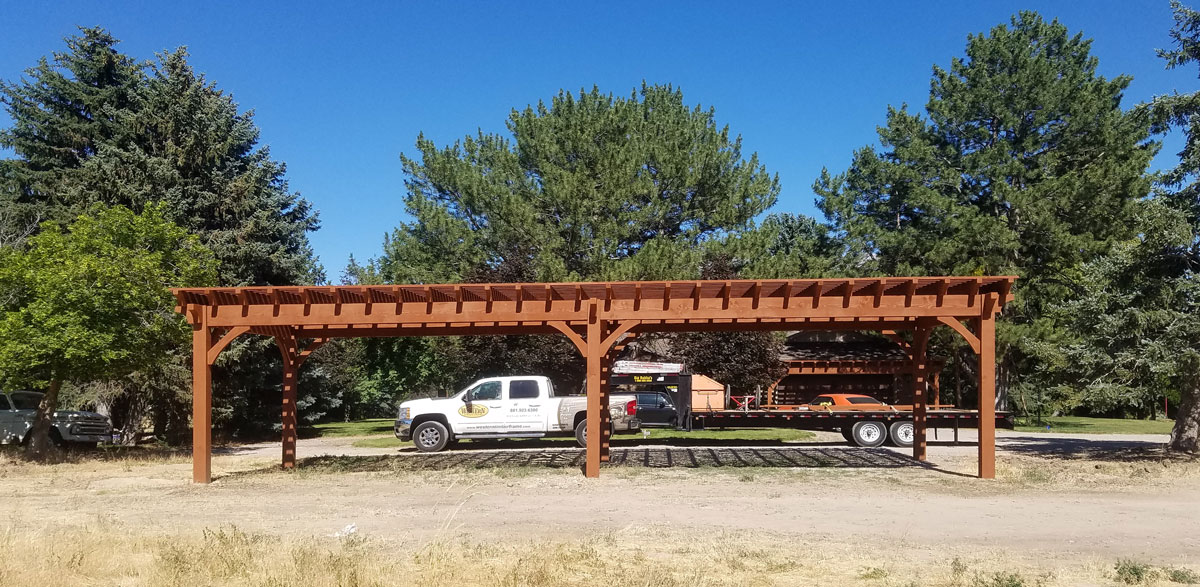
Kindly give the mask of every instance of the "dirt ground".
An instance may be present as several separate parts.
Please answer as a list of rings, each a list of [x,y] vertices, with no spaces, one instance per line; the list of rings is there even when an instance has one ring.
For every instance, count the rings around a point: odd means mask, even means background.
[[[353,438],[301,440],[299,469],[291,474],[277,471],[278,444],[226,448],[214,457],[215,482],[208,486],[191,485],[188,457],[37,466],[0,460],[0,497],[7,511],[0,529],[16,535],[74,525],[105,524],[158,534],[191,533],[227,525],[284,536],[330,536],[354,523],[358,534],[401,544],[460,540],[472,542],[568,541],[603,536],[647,541],[647,550],[663,552],[664,542],[678,546],[698,537],[726,536],[731,551],[740,543],[792,544],[797,556],[827,563],[829,553],[853,553],[859,566],[943,564],[951,558],[1009,560],[1019,567],[1052,571],[1071,565],[1109,568],[1121,558],[1200,568],[1200,462],[1163,458],[1159,448],[1166,437],[1006,433],[998,439],[998,480],[974,480],[975,446],[950,446],[944,433],[930,448],[930,464],[917,464],[899,450],[846,448],[837,435],[821,434],[815,442],[793,444],[630,446],[613,448],[613,461],[596,481],[580,474],[581,450],[544,445],[509,448],[503,442],[432,455],[403,450],[352,448]]]

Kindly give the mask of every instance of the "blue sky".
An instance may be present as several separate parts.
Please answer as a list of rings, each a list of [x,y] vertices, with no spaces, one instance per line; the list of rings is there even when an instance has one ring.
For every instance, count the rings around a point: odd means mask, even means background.
[[[599,88],[624,95],[644,81],[680,86],[687,102],[715,107],[718,121],[744,137],[744,146],[781,178],[783,191],[775,210],[817,214],[810,186],[822,167],[844,170],[854,149],[872,142],[889,104],[925,104],[931,68],[963,53],[967,34],[986,31],[1021,9],[1034,9],[1092,38],[1103,75],[1134,75],[1126,105],[1175,90],[1194,91],[1199,84],[1193,68],[1166,72],[1153,50],[1167,46],[1171,17],[1167,0],[1063,2],[618,3],[523,2],[225,3],[18,2],[2,0],[0,11],[0,79],[13,80],[41,56],[60,49],[76,25],[102,25],[123,41],[119,48],[140,58],[185,44],[195,67],[232,94],[244,109],[255,109],[264,142],[288,165],[290,184],[319,209],[323,228],[310,237],[331,278],[337,277],[351,253],[361,260],[378,254],[384,234],[405,218],[400,152],[412,153],[419,131],[442,145],[479,130],[499,133],[510,110],[548,98],[561,89]],[[1169,144],[1155,164],[1170,165],[1176,145]]]

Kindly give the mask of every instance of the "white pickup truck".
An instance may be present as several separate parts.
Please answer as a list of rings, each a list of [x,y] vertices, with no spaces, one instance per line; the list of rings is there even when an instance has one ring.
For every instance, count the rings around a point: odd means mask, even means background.
[[[459,439],[531,438],[574,434],[580,446],[586,446],[586,423],[587,401],[585,396],[555,396],[552,382],[545,376],[509,376],[485,378],[477,381],[450,398],[419,399],[402,402],[394,428],[395,436],[403,441],[413,440],[417,449],[424,452],[442,451],[450,442]],[[613,432],[636,430],[641,426],[636,416],[636,396],[627,394],[610,395],[609,403]]]

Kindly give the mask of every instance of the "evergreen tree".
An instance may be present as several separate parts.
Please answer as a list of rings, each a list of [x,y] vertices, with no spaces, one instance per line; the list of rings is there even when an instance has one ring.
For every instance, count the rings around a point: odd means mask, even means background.
[[[889,275],[1019,274],[1014,302],[1007,305],[999,327],[1001,393],[1049,384],[1055,377],[1041,351],[1064,335],[1048,311],[1072,295],[1075,268],[1133,235],[1132,205],[1150,191],[1146,169],[1158,145],[1149,141],[1146,117],[1121,110],[1121,97],[1131,78],[1106,79],[1096,73],[1097,60],[1090,52],[1090,41],[1032,12],[1022,12],[1007,26],[997,26],[987,35],[969,35],[965,58],[954,58],[948,70],[934,66],[930,96],[923,115],[892,107],[879,134],[882,150],[866,147],[855,153],[849,170],[836,176],[824,171],[814,187],[821,206],[840,237],[846,239],[848,259],[861,263],[862,272]]]
[[[50,59],[42,58],[36,66],[27,70],[25,79],[18,83],[0,82],[0,103],[4,104],[13,122],[12,128],[0,129],[0,145],[16,151],[18,159],[0,160],[0,206],[9,211],[6,221],[15,224],[31,220],[66,220],[80,210],[64,199],[64,185],[72,171],[78,169],[105,144],[122,138],[127,129],[120,118],[139,102],[138,90],[145,82],[144,66],[114,50],[117,40],[101,28],[83,28],[80,35],[66,39],[67,51],[54,53]]]
[[[1076,337],[1064,350],[1068,370],[1083,389],[1087,403],[1101,409],[1130,406],[1152,414],[1163,393],[1174,389],[1178,394],[1177,414],[1170,445],[1175,450],[1200,453],[1200,296],[1200,227],[1164,198],[1146,202],[1139,218],[1139,236],[1116,246],[1109,255],[1085,264],[1079,275],[1080,296],[1065,303],[1060,312]]]
[[[735,257],[739,265],[755,264],[755,273],[783,275],[773,268],[767,248],[776,244],[787,249],[788,268],[801,268],[804,237],[780,234],[792,221],[779,217],[763,227],[755,227],[752,220],[776,202],[779,181],[758,163],[756,155],[743,156],[740,137],[717,125],[713,110],[686,106],[681,92],[669,86],[644,85],[626,99],[603,94],[596,88],[576,94],[561,92],[548,103],[513,111],[506,124],[511,137],[481,133],[441,149],[422,135],[417,141],[420,159],[403,157],[408,189],[406,205],[414,220],[399,227],[385,242],[383,256],[357,271],[368,278],[394,283],[481,281],[550,281],[699,278],[705,259],[717,254]],[[579,388],[583,367],[577,351],[560,337],[480,337],[449,341],[457,370],[434,370],[438,377],[464,383],[477,376],[536,371],[554,376],[561,388]],[[399,356],[421,343],[370,342],[377,349],[393,346]],[[384,364],[377,371],[398,372],[394,365]]]
[[[668,86],[645,86],[626,99],[603,94],[597,88],[575,95],[562,91],[549,103],[512,112],[506,125],[513,138],[480,133],[442,149],[423,136],[417,139],[420,160],[402,157],[408,186],[407,207],[415,221],[398,229],[385,248],[383,264],[399,277],[409,259],[437,261],[412,265],[435,268],[439,278],[463,277],[479,264],[495,265],[512,255],[529,257],[534,279],[549,281],[695,277],[699,268],[698,248],[711,240],[748,227],[752,219],[776,202],[779,181],[760,165],[755,154],[743,160],[740,138],[717,126],[713,111],[686,107],[681,92]],[[423,278],[424,268],[414,271],[413,277]]]
[[[219,259],[219,285],[282,285],[323,281],[306,236],[319,225],[310,204],[287,187],[285,164],[271,159],[268,149],[260,144],[252,112],[241,112],[232,98],[190,67],[185,49],[160,54],[155,63],[140,63],[116,50],[117,40],[102,29],[82,29],[79,36],[67,39],[67,50],[27,71],[25,79],[0,85],[0,96],[14,122],[0,133],[0,144],[12,149],[17,157],[0,162],[0,203],[13,210],[7,231],[11,233],[32,218],[69,219],[95,203],[126,206],[136,212],[153,203],[164,203],[169,219],[194,234]],[[280,371],[277,353],[271,341],[250,336],[227,349],[215,373],[215,421],[241,430],[275,420],[279,405],[273,390],[279,387]],[[162,388],[154,416],[157,432],[186,433],[188,374],[183,368],[142,375]],[[129,380],[119,384],[131,393],[141,386]],[[307,394],[322,386],[310,384],[300,387]],[[315,404],[316,395],[298,399]],[[180,351],[178,361],[184,361],[189,353]]]

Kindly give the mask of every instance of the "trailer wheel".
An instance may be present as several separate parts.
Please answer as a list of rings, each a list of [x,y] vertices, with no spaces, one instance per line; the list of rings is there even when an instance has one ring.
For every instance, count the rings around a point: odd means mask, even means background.
[[[422,452],[437,452],[443,450],[447,445],[449,441],[449,434],[447,428],[439,422],[431,420],[419,424],[413,431],[412,435],[413,441],[417,449]]]
[[[887,428],[883,423],[874,421],[864,421],[854,424],[852,430],[853,442],[860,447],[877,447],[882,445],[887,439]]]
[[[839,429],[841,434],[847,443],[851,445],[856,445],[852,434],[852,430],[850,426],[843,426]]]
[[[892,423],[889,428],[889,436],[891,441],[895,446],[902,447],[910,447],[913,445],[915,436],[915,429],[912,421],[899,420]]]

